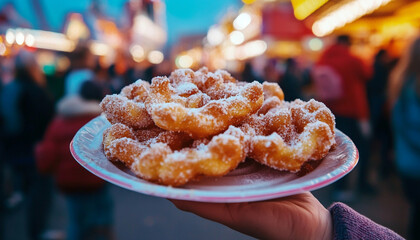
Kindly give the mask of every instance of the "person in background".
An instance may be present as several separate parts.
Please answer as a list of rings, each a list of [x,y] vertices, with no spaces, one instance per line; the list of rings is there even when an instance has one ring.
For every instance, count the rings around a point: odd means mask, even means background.
[[[409,230],[409,235],[410,239],[420,239],[420,143],[420,67],[420,37],[417,37],[400,60],[392,73],[389,91],[389,98],[392,109],[392,124],[394,137],[395,151],[397,170],[402,180],[403,188],[411,206],[411,218]]]
[[[150,84],[152,80],[152,78],[156,76],[156,67],[153,65],[151,65],[149,66],[145,69],[143,73],[142,78],[144,81],[148,81]]]
[[[95,66],[95,57],[91,52],[88,46],[84,44],[80,44],[70,55],[71,63],[71,70],[68,74],[65,79],[65,86],[64,88],[65,92],[65,96],[72,95],[76,95],[79,93],[81,85],[86,81],[94,79],[95,75],[93,70]]]
[[[264,74],[264,81],[271,82],[278,82],[280,75],[279,71],[277,69],[278,62],[276,58],[272,58],[267,60],[265,65],[263,69]]]
[[[215,203],[193,202],[178,200],[171,200],[175,205],[179,209],[197,214],[199,216],[218,222],[238,231],[259,239],[313,239],[320,240],[363,239],[404,239],[391,230],[384,227],[361,215],[343,203],[334,203],[327,209],[309,192],[303,193],[282,198],[256,202],[232,203]]]
[[[0,142],[3,150],[2,157],[7,165],[11,165],[15,193],[9,199],[24,199],[24,204],[26,208],[28,232],[30,239],[39,239],[46,226],[46,222],[52,195],[49,178],[41,176],[37,171],[35,166],[34,149],[36,143],[42,139],[46,128],[53,116],[54,112],[53,100],[45,89],[46,83],[44,76],[32,53],[21,50],[15,58],[14,80],[5,85],[0,94],[1,137]]]
[[[392,149],[392,136],[390,122],[390,116],[387,104],[386,92],[388,87],[388,82],[390,71],[393,65],[392,60],[388,53],[385,49],[380,49],[375,56],[373,66],[373,72],[372,79],[367,84],[367,91],[370,113],[370,122],[372,130],[371,145],[370,143],[371,149],[375,149],[377,143],[379,148],[380,166],[379,172],[380,176],[384,178],[394,172],[394,164],[391,151]]]
[[[285,100],[288,101],[292,101],[296,99],[302,99],[302,74],[295,59],[291,58],[289,58],[285,60],[286,69],[283,75],[284,76],[281,76],[279,80],[279,84],[285,94]]]
[[[6,214],[6,209],[7,211],[5,204],[6,200],[5,187],[5,176],[4,172],[5,166],[5,161],[4,157],[0,158],[0,239],[4,239],[3,232],[4,234],[4,218]],[[3,59],[0,59],[0,95],[4,86],[4,76],[3,63],[4,63]],[[0,139],[2,142],[5,138],[3,137],[4,133],[3,134],[4,128],[0,127]],[[0,144],[0,156],[3,156],[4,156],[3,144]],[[0,126],[4,126],[3,118],[1,114],[0,115]]]
[[[336,127],[352,139],[359,151],[358,176],[357,186],[359,191],[365,193],[370,193],[375,190],[368,181],[368,170],[369,150],[367,146],[368,140],[370,134],[369,115],[368,103],[366,95],[366,84],[370,77],[370,72],[368,67],[364,65],[361,59],[352,54],[350,50],[351,43],[349,35],[341,35],[337,37],[336,42],[324,51],[315,65],[313,71],[314,74],[313,78],[317,91],[318,100],[323,102],[329,107],[336,117]],[[354,199],[354,195],[347,185],[349,180],[347,176],[335,184],[336,189],[333,194],[334,200],[341,201],[350,201]]]
[[[78,130],[89,121],[101,113],[101,109],[99,103],[103,96],[102,91],[97,82],[91,81],[86,81],[81,85],[80,94],[68,96],[62,99],[57,106],[57,115],[49,126],[43,140],[37,145],[36,152],[37,167],[41,173],[54,175],[56,183],[59,189],[65,196],[68,208],[69,220],[67,234],[67,239],[71,240],[90,239],[113,239],[112,225],[113,213],[113,204],[107,186],[103,180],[90,173],[76,162],[73,158],[69,150],[69,145],[72,139]]]
[[[107,74],[109,78],[109,87],[110,93],[107,94],[116,94],[120,93],[121,89],[125,86],[127,85],[124,81],[124,80],[123,76],[118,75],[115,68],[115,66],[114,64],[110,66],[109,67],[107,70]]]
[[[262,81],[257,75],[254,70],[251,62],[249,61],[245,63],[244,68],[241,74],[241,80],[247,82],[251,82],[255,81],[262,82]]]

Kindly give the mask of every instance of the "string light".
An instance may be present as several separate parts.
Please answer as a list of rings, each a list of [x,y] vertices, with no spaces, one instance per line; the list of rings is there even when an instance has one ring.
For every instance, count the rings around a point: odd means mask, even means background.
[[[25,37],[23,33],[21,32],[17,32],[16,34],[16,38],[15,40],[18,45],[22,45],[24,43],[25,39]]]
[[[357,19],[364,15],[368,14],[372,12],[376,9],[386,4],[392,0],[354,0],[343,5],[315,22],[312,27],[312,30],[315,35],[319,37],[324,36],[330,33],[336,29],[343,26],[348,23],[352,22]]]
[[[6,38],[6,42],[11,45],[12,44],[14,43],[15,39],[15,34],[12,30],[8,29],[10,30],[7,30],[5,37]]]
[[[34,45],[35,41],[35,37],[31,34],[27,34],[25,40],[25,44],[29,47],[35,46]]]
[[[251,22],[251,17],[249,13],[243,12],[237,16],[233,22],[233,25],[236,30],[242,30],[246,28]]]
[[[20,28],[15,29],[8,29],[6,32],[6,42],[10,45],[14,43],[21,45],[25,44],[30,47],[59,51],[70,52],[74,50],[76,43],[68,38],[64,34],[46,31],[30,29]]]

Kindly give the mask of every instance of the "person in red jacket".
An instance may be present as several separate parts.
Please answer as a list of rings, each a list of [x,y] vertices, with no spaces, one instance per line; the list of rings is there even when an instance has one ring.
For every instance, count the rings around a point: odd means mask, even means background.
[[[335,43],[325,50],[316,64],[313,70],[314,74],[314,80],[317,92],[317,98],[328,106],[334,114],[336,118],[336,127],[347,135],[353,140],[359,151],[359,165],[358,188],[363,192],[369,192],[374,190],[368,182],[368,161],[369,155],[367,147],[368,138],[370,134],[368,100],[367,102],[366,87],[367,82],[370,78],[370,69],[364,64],[362,60],[351,53],[350,48],[351,43],[348,35],[339,35]],[[340,197],[349,196],[348,194],[344,194],[347,187],[346,178],[337,183],[337,200],[346,201]]]
[[[112,208],[113,204],[104,181],[86,170],[74,160],[69,150],[69,145],[73,137],[80,128],[92,119],[102,113],[98,103],[102,97],[102,89],[93,81],[86,81],[82,86],[79,95],[74,95],[66,97],[59,102],[57,106],[57,115],[49,126],[43,141],[38,144],[36,150],[36,154],[37,166],[40,172],[46,174],[53,174],[59,190],[64,194],[67,203],[69,216],[68,233],[67,239],[97,239],[94,237],[103,237],[100,239],[112,239],[112,232],[111,228],[113,216]]]

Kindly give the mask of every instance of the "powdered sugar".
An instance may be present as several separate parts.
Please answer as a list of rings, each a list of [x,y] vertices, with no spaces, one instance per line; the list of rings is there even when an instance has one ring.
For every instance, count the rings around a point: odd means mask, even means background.
[[[176,86],[176,90],[177,94],[181,95],[185,95],[189,96],[193,94],[198,93],[199,91],[198,87],[194,84],[189,82],[182,82]]]
[[[134,162],[130,167],[139,175],[146,179],[174,186],[185,183],[195,176],[203,174],[213,176],[222,175],[235,168],[247,155],[274,168],[297,171],[302,163],[310,159],[318,159],[323,157],[334,143],[334,117],[325,105],[314,100],[307,102],[297,100],[293,102],[283,102],[281,89],[275,84],[265,84],[264,95],[270,96],[264,101],[261,83],[239,83],[227,71],[219,70],[213,73],[204,68],[196,72],[188,69],[180,69],[173,72],[169,78],[163,77],[153,78],[151,86],[140,80],[128,87],[119,95],[111,95],[101,105],[111,123],[120,122],[136,129],[132,136],[118,137],[120,139],[108,143],[107,156],[118,150],[120,154],[130,156]],[[144,124],[140,127],[134,124],[142,118],[148,119],[157,125],[151,128]],[[146,136],[138,137],[144,127]],[[132,150],[137,148],[138,154],[134,154]]]

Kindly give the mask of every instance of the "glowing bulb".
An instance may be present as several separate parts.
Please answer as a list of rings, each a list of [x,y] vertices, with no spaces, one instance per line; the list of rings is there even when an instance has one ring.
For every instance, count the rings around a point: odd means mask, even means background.
[[[22,32],[18,32],[16,35],[16,42],[18,45],[22,45],[24,42],[25,41],[25,37],[23,33]]]
[[[164,59],[164,56],[162,52],[155,50],[153,51],[151,51],[148,55],[148,61],[153,64],[157,64],[161,63]]]
[[[6,38],[6,42],[9,44],[13,44],[15,40],[15,35],[13,31],[11,30],[7,30],[5,37]]]
[[[334,11],[330,13],[324,17],[318,20],[313,24],[312,29],[313,33],[317,36],[324,36],[330,33],[335,29],[343,26],[361,17],[362,16],[372,12],[379,7],[385,5],[392,0],[372,0],[368,1],[364,0],[355,0],[342,5]]]
[[[242,30],[246,28],[251,22],[251,18],[250,14],[244,12],[240,14],[239,14],[237,18],[233,21],[233,24],[234,28],[238,30]]]
[[[31,34],[27,34],[25,40],[25,44],[29,47],[35,46],[34,45],[35,41],[35,37]]]
[[[244,42],[245,38],[242,32],[238,31],[233,31],[229,36],[230,41],[234,44],[237,45],[238,45]]]

